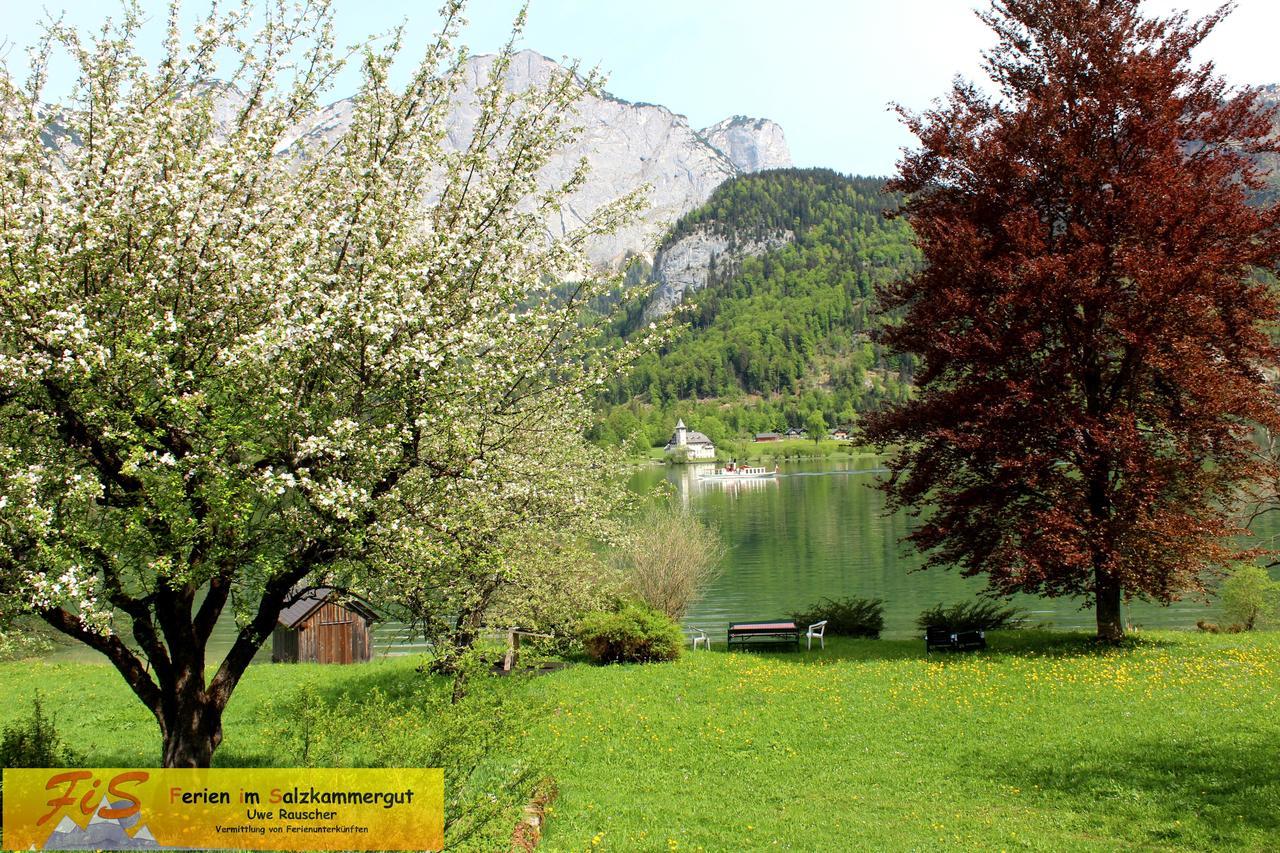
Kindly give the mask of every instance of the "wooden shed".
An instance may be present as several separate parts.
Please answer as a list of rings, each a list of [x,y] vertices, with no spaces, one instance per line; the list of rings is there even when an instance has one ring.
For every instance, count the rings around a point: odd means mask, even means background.
[[[369,661],[372,656],[371,625],[378,617],[367,602],[325,586],[305,591],[280,613],[272,638],[272,662],[354,663]]]

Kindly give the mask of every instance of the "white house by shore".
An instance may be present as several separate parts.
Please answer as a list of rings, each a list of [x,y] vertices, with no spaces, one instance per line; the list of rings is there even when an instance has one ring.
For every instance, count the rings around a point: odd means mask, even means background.
[[[689,430],[681,419],[679,420],[672,437],[665,447],[666,452],[670,453],[680,448],[684,448],[686,460],[713,460],[717,454],[714,445],[708,437],[700,432]]]

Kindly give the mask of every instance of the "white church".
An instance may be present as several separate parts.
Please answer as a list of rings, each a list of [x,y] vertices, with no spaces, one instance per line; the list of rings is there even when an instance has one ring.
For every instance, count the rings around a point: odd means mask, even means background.
[[[665,451],[669,453],[684,447],[686,459],[691,460],[713,460],[717,454],[714,445],[708,437],[702,433],[688,429],[682,420],[678,420],[674,434],[665,447]]]

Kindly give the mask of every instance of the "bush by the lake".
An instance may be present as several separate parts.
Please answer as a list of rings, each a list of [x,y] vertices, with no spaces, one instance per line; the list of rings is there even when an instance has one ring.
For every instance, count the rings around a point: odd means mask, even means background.
[[[884,626],[883,603],[882,599],[871,599],[848,597],[841,599],[824,598],[804,611],[792,612],[789,616],[798,625],[804,626],[827,620],[826,635],[832,635],[878,639]]]
[[[1231,634],[1240,633],[1245,630],[1243,626],[1239,624],[1220,625],[1206,620],[1198,620],[1196,626],[1199,630],[1207,633],[1216,634],[1222,633]]]
[[[615,555],[617,566],[636,596],[651,607],[664,613],[673,620],[681,619],[709,582],[718,575],[725,550],[718,531],[695,516],[678,508],[667,507],[648,512],[634,524]]]
[[[38,630],[29,620],[19,620],[0,627],[0,662],[26,659],[42,656],[52,650],[53,644],[44,631]]]
[[[645,662],[669,661],[678,658],[683,645],[684,637],[679,625],[663,612],[643,604],[630,603],[615,611],[601,611],[585,615],[579,624],[578,634],[589,657],[596,663]]]
[[[0,739],[0,768],[30,768],[65,767],[78,763],[80,756],[65,744],[57,730],[53,718],[45,714],[40,693],[35,693],[31,717],[6,727]]]
[[[1253,630],[1266,624],[1280,616],[1280,582],[1273,581],[1266,570],[1259,566],[1245,564],[1237,567],[1224,582],[1221,589],[1221,601],[1224,612],[1233,625],[1238,625],[1244,630]]]
[[[959,602],[948,606],[939,604],[922,612],[916,621],[917,626],[922,632],[930,628],[946,628],[954,630],[1001,630],[1017,628],[1022,624],[1022,615],[1016,608],[991,601],[982,601]]]
[[[512,737],[545,712],[539,705],[516,699],[493,680],[473,679],[465,696],[455,701],[452,681],[428,678],[380,679],[369,690],[324,690],[308,682],[262,706],[254,726],[281,765],[304,767],[439,767],[445,772],[445,833],[448,849],[503,850],[521,810],[545,773],[546,755],[528,743],[512,751]]]
[[[577,651],[575,627],[583,614],[609,608],[626,596],[625,581],[609,561],[585,543],[569,542],[540,555],[537,571],[525,571],[520,584],[511,584],[497,593],[484,612],[484,624],[495,627],[518,626],[534,632],[551,635],[551,639],[524,637],[521,658],[526,661],[533,650],[541,648],[564,655]],[[440,639],[447,642],[452,627],[446,621]]]

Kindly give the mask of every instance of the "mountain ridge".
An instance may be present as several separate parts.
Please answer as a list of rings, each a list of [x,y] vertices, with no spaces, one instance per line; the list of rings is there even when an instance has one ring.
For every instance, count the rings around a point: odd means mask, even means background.
[[[576,142],[553,157],[539,177],[540,189],[565,181],[585,156],[591,168],[586,182],[569,198],[564,210],[545,222],[549,236],[559,237],[583,224],[599,208],[642,187],[649,187],[646,207],[637,222],[587,244],[587,255],[597,267],[617,269],[633,255],[652,259],[658,241],[680,216],[704,202],[719,185],[737,175],[790,163],[790,153],[781,127],[770,120],[735,115],[702,130],[693,127],[686,116],[664,105],[630,101],[603,90],[600,94],[584,93],[578,105],[578,118],[584,130]],[[466,147],[479,112],[477,92],[487,81],[498,55],[484,54],[465,59],[460,87],[453,97],[446,123],[448,148],[456,150]],[[289,130],[275,151],[286,157],[302,143],[330,143],[340,137],[351,124],[357,95],[330,101]],[[503,77],[504,88],[515,93],[547,82],[566,67],[535,50],[527,49],[514,53]],[[227,128],[246,96],[230,83],[212,80],[200,84],[202,91],[214,90],[214,121]],[[47,145],[75,144],[75,136],[51,119]]]
[[[900,396],[910,376],[911,364],[882,355],[869,335],[879,320],[872,307],[876,287],[911,271],[920,262],[909,225],[891,215],[902,199],[883,190],[884,179],[844,176],[831,170],[791,168],[738,176],[719,187],[708,201],[676,221],[661,244],[647,291],[640,286],[613,331],[619,337],[682,304],[687,326],[659,353],[643,357],[630,375],[610,388],[609,403],[626,404],[638,397],[656,405],[689,399],[792,396],[813,392],[830,397],[832,426],[840,412],[872,409],[887,397]],[[672,254],[678,257],[672,269],[664,266]]]

